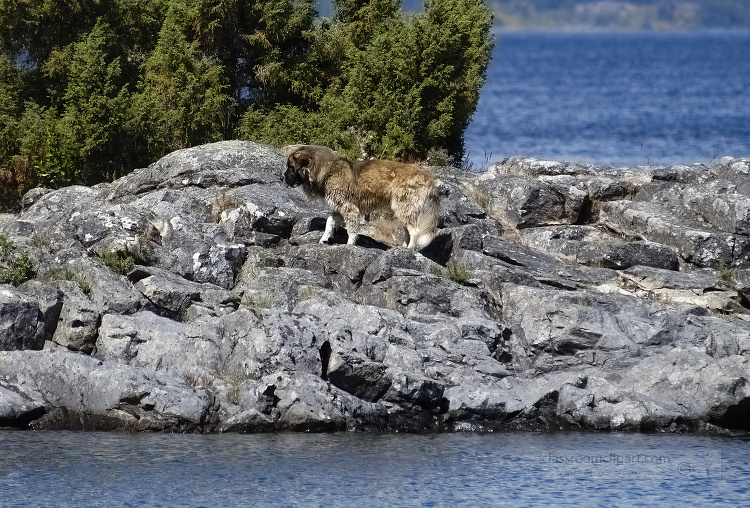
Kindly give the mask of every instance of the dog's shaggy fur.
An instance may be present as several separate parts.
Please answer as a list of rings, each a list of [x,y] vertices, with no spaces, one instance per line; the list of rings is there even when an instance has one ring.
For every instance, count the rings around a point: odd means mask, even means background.
[[[319,243],[327,243],[336,227],[345,226],[349,235],[348,244],[354,244],[357,237],[360,216],[389,206],[398,220],[404,224],[408,233],[408,242],[403,245],[413,249],[423,249],[435,238],[440,210],[435,181],[432,176],[418,165],[384,160],[371,160],[352,162],[325,147],[307,145],[295,148],[288,157],[284,180],[290,187],[301,185],[307,196],[323,198],[331,207],[334,213],[327,220],[325,232]]]

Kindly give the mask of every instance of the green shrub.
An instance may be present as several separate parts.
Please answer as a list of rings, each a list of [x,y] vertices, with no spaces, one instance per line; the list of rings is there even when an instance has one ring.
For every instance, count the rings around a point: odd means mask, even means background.
[[[50,283],[57,281],[70,281],[76,283],[84,294],[89,295],[92,290],[92,286],[85,276],[76,274],[67,268],[58,268],[39,274],[38,279],[43,282]]]
[[[470,278],[470,272],[464,265],[451,258],[446,264],[445,268],[442,269],[438,267],[433,270],[433,274],[437,276],[445,277],[461,285],[468,285]]]
[[[470,278],[470,274],[467,268],[463,265],[451,259],[447,262],[446,267],[446,274],[449,279],[460,284],[464,285],[468,283]]]
[[[429,0],[425,11],[414,16],[398,15],[388,0],[369,2],[339,1],[339,18],[331,24],[318,27],[317,39],[337,41],[341,33],[350,35],[347,49],[335,56],[329,55],[328,67],[338,69],[341,77],[334,79],[321,72],[313,76],[321,91],[319,95],[299,95],[288,103],[265,105],[245,113],[240,125],[240,131],[244,137],[280,145],[295,143],[311,143],[327,145],[351,157],[365,156],[406,160],[423,159],[437,150],[445,150],[452,160],[461,160],[464,154],[463,134],[475,110],[492,51],[491,15],[481,0]],[[320,57],[319,53],[311,52],[310,57]],[[320,58],[308,66],[313,69]]]
[[[0,234],[0,284],[10,284],[17,286],[28,280],[32,279],[35,274],[31,261],[26,253],[19,252],[15,245],[7,236]]]
[[[118,251],[110,251],[99,254],[100,261],[107,267],[114,272],[120,275],[126,275],[131,272],[136,264],[147,265],[148,261],[142,256],[140,254],[128,251],[124,252]]]

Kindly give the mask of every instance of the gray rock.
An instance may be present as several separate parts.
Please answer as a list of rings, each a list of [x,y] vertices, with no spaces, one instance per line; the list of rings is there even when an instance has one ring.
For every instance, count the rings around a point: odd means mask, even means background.
[[[52,342],[72,350],[90,353],[93,349],[96,342],[101,315],[100,311],[82,291],[77,283],[66,281],[59,281],[54,284],[64,295],[62,308],[59,316],[58,323],[52,338]]]
[[[191,186],[206,188],[214,186],[228,186],[232,187],[280,180],[285,161],[281,153],[271,148],[244,141],[226,141],[177,151],[164,157],[147,168],[137,170],[119,180],[110,191],[108,199],[115,201],[127,201],[138,195],[161,188],[183,188]]]
[[[4,285],[0,313],[0,359],[0,427],[223,432],[368,430],[391,431],[550,429],[690,431],[748,429],[747,377],[750,342],[747,200],[750,195],[750,161],[728,159],[711,166],[614,168],[511,157],[481,175],[435,167],[442,208],[440,232],[430,248],[418,253],[400,247],[402,231],[384,214],[372,214],[358,245],[344,245],[345,231],[338,231],[331,245],[319,245],[329,207],[280,182],[286,161],[282,152],[253,143],[233,141],[180,150],[111,184],[29,192],[22,213],[0,216],[0,229],[31,258],[40,279],[15,288]],[[113,254],[136,264],[126,276],[111,271],[101,260]]]
[[[427,410],[437,411],[440,407],[445,389],[444,385],[425,376],[404,372],[397,368],[390,368],[387,373],[391,381],[391,385],[384,398],[385,400],[397,403],[406,403],[415,404]]]
[[[300,373],[293,375],[283,372],[277,372],[264,377],[256,393],[258,398],[265,406],[264,411],[276,416],[275,426],[280,429],[298,431],[323,431],[344,430],[355,425],[374,424],[385,416],[385,409],[380,406],[365,402],[329,385],[318,377],[308,374]]]
[[[0,352],[0,371],[6,383],[29,397],[41,394],[46,407],[60,408],[76,414],[87,415],[109,420],[108,427],[138,430],[192,430],[200,428],[213,404],[211,393],[204,389],[194,389],[181,384],[170,378],[130,367],[109,365],[90,357],[61,350]],[[56,419],[52,418],[47,421],[50,428]]]
[[[34,394],[19,393],[15,386],[9,385],[2,379],[0,379],[0,427],[5,427],[12,426],[22,428],[27,428],[32,421],[36,420],[45,414],[46,410],[44,401],[34,397]]]
[[[133,287],[125,276],[117,274],[110,269],[98,262],[94,262],[91,258],[80,258],[69,262],[64,266],[71,272],[86,281],[90,286],[88,297],[99,313],[133,314],[147,305],[146,299],[137,291]]]
[[[62,292],[54,287],[40,282],[36,280],[30,280],[21,285],[18,289],[25,294],[36,299],[39,311],[38,319],[37,332],[38,347],[33,349],[40,349],[45,341],[50,341],[56,329],[63,304],[64,296]]]
[[[489,168],[488,173],[500,175],[508,175],[530,177],[536,177],[544,175],[554,176],[559,175],[590,175],[601,170],[590,165],[566,162],[540,160],[532,158],[511,157]]]
[[[638,362],[648,348],[671,344],[675,339],[676,318],[665,312],[659,313],[653,306],[640,302],[636,297],[614,294],[596,294],[522,287],[509,284],[505,287],[503,297],[503,320],[512,330],[509,347],[514,367],[521,371],[530,369],[540,372],[558,371],[572,367],[590,365],[627,366]]]
[[[42,188],[35,188],[30,190],[22,197],[22,201],[21,203],[22,209],[26,209],[35,203],[43,196],[53,191],[52,189]]]
[[[0,285],[0,351],[7,351],[29,349],[40,349],[43,342],[43,334],[40,338],[37,330],[38,326],[39,308],[37,301],[9,285]]]
[[[696,348],[676,348],[664,354],[657,355],[644,359],[638,369],[630,369],[623,377],[621,383],[626,386],[632,386],[634,390],[658,401],[665,406],[677,408],[686,419],[707,421],[724,427],[745,429],[750,401],[750,392],[746,381],[750,372],[750,364],[747,358],[735,355],[718,359],[712,358]]]
[[[131,316],[117,315],[103,315],[94,357],[107,362],[144,368],[151,370],[167,372],[177,377],[185,375],[207,375],[216,371],[220,362],[220,350],[217,345],[220,332],[218,327],[192,326],[161,317],[145,310]]]
[[[328,279],[333,288],[347,294],[352,294],[362,283],[366,268],[371,265],[380,254],[374,250],[351,245],[334,245],[321,247],[314,245],[303,245],[289,253],[287,265],[292,268],[298,268],[308,270],[322,275]]]
[[[440,276],[426,275],[419,273],[404,273],[399,275],[395,275],[375,287],[359,293],[362,302],[398,311],[408,316],[415,315],[432,315],[438,313],[458,317],[469,317],[492,318],[494,314],[494,304],[488,296],[475,288],[467,287]]]
[[[541,251],[500,238],[489,236],[483,239],[483,256],[473,252],[465,252],[457,258],[473,270],[490,271],[487,275],[503,282],[534,286],[548,286],[565,289],[574,290],[607,283],[617,278],[616,272],[608,268],[577,266]]]
[[[750,235],[750,195],[737,193],[735,185],[722,186],[714,191],[714,186],[704,186],[692,187],[686,190],[683,198],[688,209],[700,217],[707,223],[712,225],[724,232],[741,235]]]
[[[574,186],[567,186],[559,182],[546,182],[518,177],[497,175],[489,173],[483,177],[478,177],[473,184],[473,192],[478,195],[481,202],[486,204],[489,215],[504,224],[517,228],[523,228],[562,224],[573,224],[578,222],[586,196],[585,192]]]
[[[371,361],[364,355],[352,351],[336,349],[332,351],[328,350],[329,359],[324,365],[325,374],[324,379],[329,381],[333,385],[363,400],[374,402],[380,400],[392,384],[385,374],[386,368],[384,364]],[[324,358],[326,349],[322,349],[321,354]]]
[[[578,387],[570,384],[564,385],[558,393],[557,414],[570,424],[584,428],[603,430],[642,430],[646,431],[658,428],[668,428],[685,416],[672,404],[666,404],[641,393],[623,389],[601,377],[591,375],[586,378],[584,387]]]
[[[750,239],[742,236],[714,231],[691,223],[689,219],[681,218],[659,206],[651,203],[636,203],[625,201],[614,201],[602,205],[602,219],[631,234],[640,234],[649,240],[669,246],[686,262],[702,267],[718,268],[722,266],[746,266],[750,258]]]
[[[214,316],[222,315],[236,310],[239,304],[238,298],[228,291],[218,286],[208,283],[199,283],[186,280],[168,271],[155,267],[138,266],[128,276],[135,289],[143,295],[158,313],[174,319],[186,317],[190,306],[199,306]]]
[[[243,187],[233,190],[228,203],[222,203],[224,210],[219,213],[219,222],[230,241],[260,245],[266,247],[277,245],[281,239],[289,239],[292,234],[296,222],[302,217],[311,216],[311,211],[288,194],[278,181],[272,185]]]
[[[454,175],[447,173],[438,175],[437,185],[441,203],[441,227],[454,227],[470,223],[477,219],[484,219],[487,215],[487,202],[483,202],[479,194],[468,192],[464,183]],[[462,174],[464,179],[471,178],[472,175]]]
[[[324,288],[330,284],[324,277],[309,270],[283,267],[269,267],[265,265],[272,261],[250,257],[243,268],[236,286],[234,292],[242,295],[241,300],[246,306],[260,309],[278,307],[291,311],[299,302],[314,298]]]
[[[635,266],[620,273],[622,287],[641,297],[656,299],[668,303],[683,303],[697,305],[715,311],[745,313],[746,309],[741,306],[739,294],[722,281],[712,271],[695,271],[683,273],[642,266]]]
[[[536,228],[522,231],[522,236],[529,244],[549,254],[578,264],[610,268],[619,270],[638,265],[649,266],[671,270],[678,270],[679,262],[677,255],[666,246],[648,241],[623,238],[614,234],[605,228],[592,226],[556,226],[558,227]]]

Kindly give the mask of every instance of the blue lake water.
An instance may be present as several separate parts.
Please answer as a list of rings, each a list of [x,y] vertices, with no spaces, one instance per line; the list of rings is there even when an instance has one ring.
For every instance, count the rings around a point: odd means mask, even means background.
[[[616,165],[653,164],[685,164],[711,161],[724,155],[750,157],[750,31],[723,31],[718,32],[662,33],[498,33],[495,52],[475,115],[465,135],[466,149],[477,170],[491,162],[515,155]]]
[[[0,431],[0,507],[54,506],[58,507],[175,506],[324,506],[328,507],[387,506],[747,506],[750,494],[750,438],[725,438],[681,435],[534,433],[412,435],[390,434],[310,434],[202,435]]]

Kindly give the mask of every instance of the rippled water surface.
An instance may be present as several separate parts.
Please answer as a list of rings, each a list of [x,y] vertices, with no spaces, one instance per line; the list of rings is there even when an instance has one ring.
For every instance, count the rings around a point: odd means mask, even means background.
[[[530,433],[414,435],[326,434],[192,435],[0,431],[0,506],[222,506],[323,506],[332,507],[403,506],[746,506],[750,497],[750,438],[718,438],[678,435],[605,434],[540,434]]]
[[[498,34],[497,45],[475,116],[466,133],[466,148],[476,168],[486,167],[486,162],[517,155],[608,164],[680,164],[709,161],[720,156],[750,156],[750,31],[733,32],[584,34],[516,33]]]

